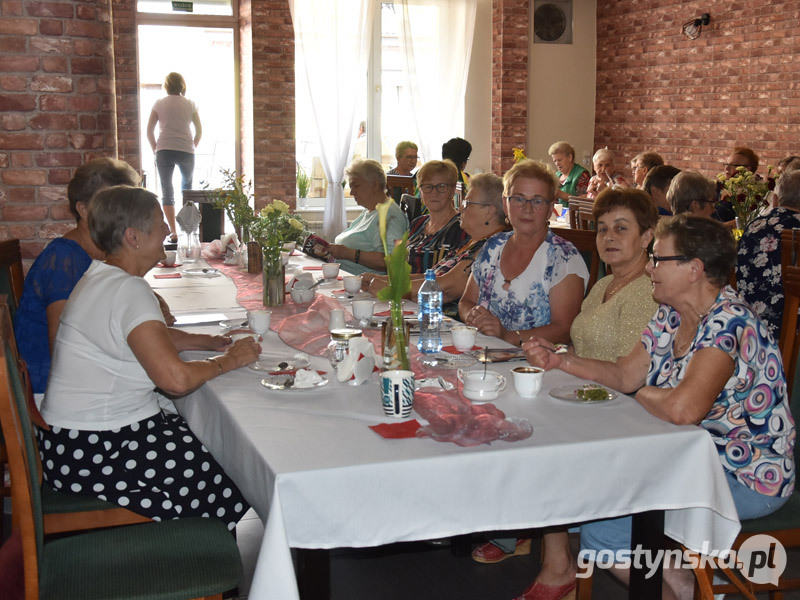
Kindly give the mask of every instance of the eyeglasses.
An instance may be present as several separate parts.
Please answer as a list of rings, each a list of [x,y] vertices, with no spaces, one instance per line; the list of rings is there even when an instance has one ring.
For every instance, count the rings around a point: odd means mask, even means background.
[[[504,199],[510,203],[520,208],[527,204],[531,205],[534,209],[549,204],[550,200],[540,196],[536,196],[532,198],[526,198],[522,196],[504,196]]]
[[[447,192],[449,188],[454,187],[450,184],[444,183],[437,184],[422,184],[418,187],[425,193],[430,193],[435,190],[442,193]]]
[[[482,202],[473,201],[467,200],[463,200],[461,204],[461,206],[465,209],[470,205],[488,206],[492,206],[491,204]]]
[[[418,156],[414,155],[412,156],[405,156],[401,157],[401,159],[406,160],[412,160],[416,162],[418,160]]]
[[[657,268],[660,262],[669,261],[685,261],[689,260],[689,257],[685,255],[663,256],[659,256],[651,252],[649,256],[653,268]]]

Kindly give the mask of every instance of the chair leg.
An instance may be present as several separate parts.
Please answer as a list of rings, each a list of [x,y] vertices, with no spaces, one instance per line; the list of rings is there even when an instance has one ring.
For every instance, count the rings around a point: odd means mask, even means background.
[[[713,567],[708,565],[704,567],[699,566],[693,570],[695,575],[694,600],[714,600],[713,583]]]

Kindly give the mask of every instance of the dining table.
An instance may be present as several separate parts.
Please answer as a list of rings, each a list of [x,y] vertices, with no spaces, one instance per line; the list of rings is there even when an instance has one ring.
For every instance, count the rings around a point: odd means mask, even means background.
[[[656,523],[656,529],[690,549],[713,554],[730,548],[740,528],[737,515],[712,438],[700,427],[674,425],[654,417],[627,395],[614,392],[607,402],[585,403],[553,396],[556,389],[588,383],[558,370],[545,372],[540,392],[531,399],[516,395],[510,370],[524,362],[496,362],[489,366],[508,382],[493,403],[507,418],[527,421],[534,428],[531,437],[513,442],[500,439],[469,447],[418,436],[393,438],[380,436],[371,426],[398,423],[383,413],[376,376],[359,386],[339,381],[325,356],[309,355],[310,368],[326,373],[326,386],[301,390],[271,390],[262,385],[265,372],[244,367],[211,380],[174,404],[201,441],[207,446],[264,522],[265,529],[250,591],[251,599],[292,600],[326,594],[299,588],[291,549],[324,550],[347,547],[373,547],[398,542],[437,539],[482,532],[561,526],[633,514],[637,524]],[[157,277],[165,272],[181,272],[185,267],[153,270],[145,277],[191,331],[221,333],[220,314],[230,324],[246,317],[246,309],[264,308],[253,292],[244,303],[233,280],[221,272],[209,277]],[[262,337],[262,353],[293,358],[298,353],[275,333],[277,315],[308,310],[308,306],[293,304],[287,294],[285,306],[273,313],[272,329]],[[660,598],[660,580],[633,573],[630,598]],[[337,296],[350,321],[350,298],[340,296],[341,280],[322,282],[317,293]],[[318,276],[319,260],[292,255],[286,268],[298,273],[308,270]],[[460,389],[455,369],[449,364],[437,370],[443,379]],[[484,368],[467,353],[454,362],[468,370]],[[478,346],[506,346],[501,341],[478,335]],[[186,358],[201,358],[209,353],[185,352]],[[420,366],[420,355],[414,352],[412,370]],[[442,333],[445,346],[451,343],[449,330]],[[215,271],[220,262],[200,263]],[[418,414],[411,414],[423,428],[427,424]],[[257,275],[247,280],[257,288]]]

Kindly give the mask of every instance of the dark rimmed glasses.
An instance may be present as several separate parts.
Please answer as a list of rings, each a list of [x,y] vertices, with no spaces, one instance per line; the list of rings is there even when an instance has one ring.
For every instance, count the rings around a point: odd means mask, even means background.
[[[452,184],[444,183],[437,184],[421,184],[419,187],[422,192],[426,193],[430,193],[435,190],[441,193],[447,192],[452,187]]]
[[[527,204],[534,208],[538,208],[550,203],[549,199],[539,196],[535,196],[532,198],[526,198],[522,196],[515,195],[513,196],[504,196],[504,199],[511,204],[521,208]]]
[[[659,256],[651,252],[652,253],[648,253],[650,261],[654,269],[658,266],[660,262],[669,261],[686,261],[691,259],[685,255]]]
[[[492,206],[492,204],[483,202],[473,201],[469,200],[466,200],[462,201],[461,205],[465,210],[469,205],[488,206]]]

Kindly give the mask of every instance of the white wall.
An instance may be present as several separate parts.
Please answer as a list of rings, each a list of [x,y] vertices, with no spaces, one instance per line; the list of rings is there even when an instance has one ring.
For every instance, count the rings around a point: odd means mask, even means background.
[[[547,44],[539,43],[530,45],[529,71],[528,142],[526,153],[528,157],[551,163],[547,150],[552,143],[562,140],[570,142],[576,150],[575,160],[590,169],[594,135],[596,65],[596,0],[573,0],[573,44]],[[531,21],[530,39],[532,43],[533,34]]]
[[[474,147],[466,169],[468,173],[488,172],[491,166],[490,151],[491,121],[491,74],[492,52],[491,27],[492,13],[491,8],[492,0],[478,0],[475,30],[465,100],[465,137]]]

